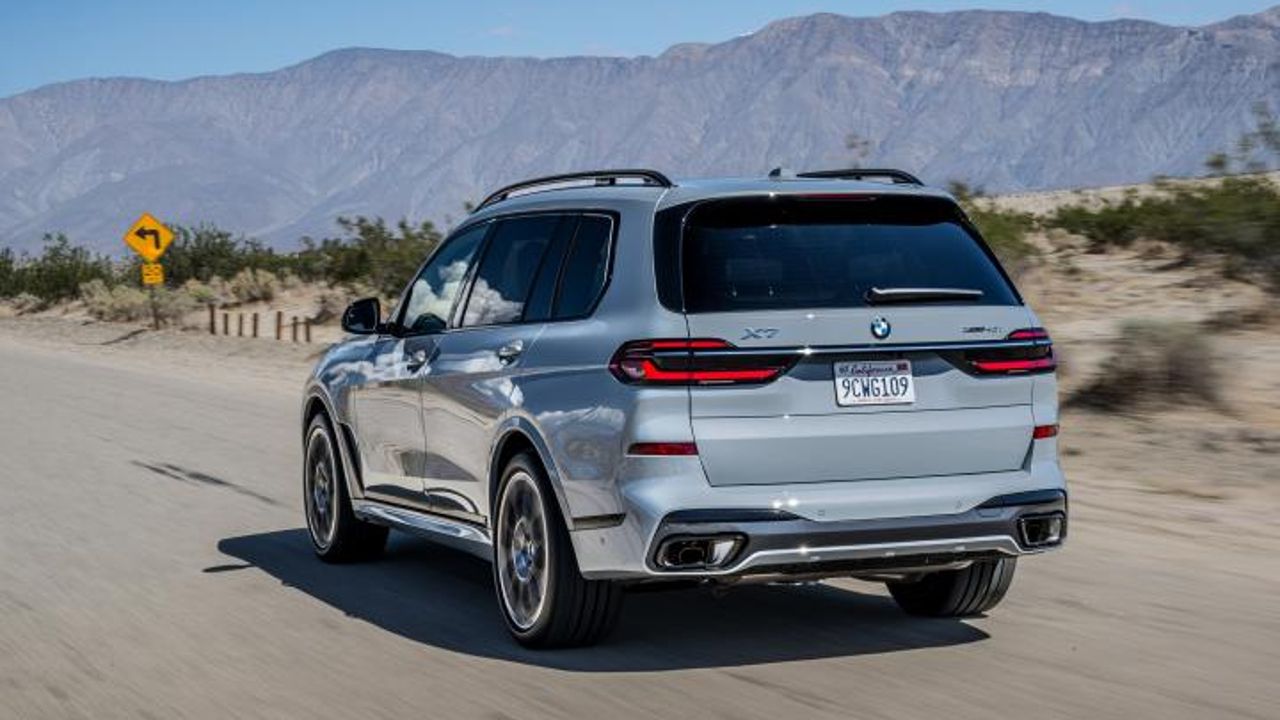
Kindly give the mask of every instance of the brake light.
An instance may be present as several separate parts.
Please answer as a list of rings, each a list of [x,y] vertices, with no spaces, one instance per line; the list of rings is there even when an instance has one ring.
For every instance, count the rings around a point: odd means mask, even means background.
[[[1056,363],[1049,334],[1042,328],[1026,328],[1013,331],[1006,336],[1006,340],[1025,341],[1033,341],[1032,345],[1013,347],[998,346],[988,349],[977,350],[966,352],[966,357],[974,371],[980,374],[996,375],[1023,374],[1050,372],[1056,368]]]
[[[714,352],[736,349],[731,343],[718,339],[655,339],[631,341],[623,344],[614,355],[609,368],[620,381],[630,384],[685,385],[759,384],[774,380],[789,369],[798,358],[792,354],[744,353]]]

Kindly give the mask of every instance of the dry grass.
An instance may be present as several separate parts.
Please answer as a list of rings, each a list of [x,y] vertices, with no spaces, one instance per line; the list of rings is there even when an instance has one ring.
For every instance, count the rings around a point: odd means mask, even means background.
[[[1119,337],[1113,341],[1110,355],[1103,360],[1095,378],[1076,391],[1069,400],[1071,404],[1109,412],[1128,412],[1162,406],[1193,404],[1216,406],[1221,404],[1219,362],[1209,337],[1197,323],[1149,321],[1130,321],[1123,325]]]

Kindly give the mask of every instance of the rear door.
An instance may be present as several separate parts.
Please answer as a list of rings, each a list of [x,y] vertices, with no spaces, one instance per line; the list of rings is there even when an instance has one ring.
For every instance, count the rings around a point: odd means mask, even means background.
[[[497,219],[454,327],[439,338],[438,352],[425,379],[423,406],[427,443],[425,488],[433,510],[480,522],[488,513],[485,481],[495,425],[522,402],[518,378],[524,369],[524,360],[539,336],[561,258],[578,222],[577,214],[549,213]]]
[[[684,298],[690,338],[720,339],[732,344],[736,363],[749,365],[754,354],[790,363],[786,372],[770,383],[696,386],[690,390],[693,433],[712,485],[848,481],[1007,471],[1020,468],[1031,442],[1031,380],[1026,374],[980,374],[972,361],[985,344],[1001,342],[1030,323],[1030,315],[995,262],[949,201],[934,198],[884,195],[841,198],[772,197],[715,201],[695,207],[687,218],[681,251]],[[990,350],[995,358],[1022,350]]]

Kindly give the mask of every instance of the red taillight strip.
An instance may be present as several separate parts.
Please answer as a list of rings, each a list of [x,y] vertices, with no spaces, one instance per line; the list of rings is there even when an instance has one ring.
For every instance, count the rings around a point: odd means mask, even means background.
[[[759,382],[773,378],[780,372],[781,368],[706,370],[662,370],[651,360],[646,359],[641,362],[643,372],[639,378],[649,382],[672,383]]]
[[[644,442],[642,443],[633,443],[627,450],[627,455],[652,456],[691,456],[699,453],[695,442]]]
[[[1033,428],[1032,438],[1035,440],[1046,439],[1057,436],[1059,432],[1059,424],[1052,424],[1050,425],[1040,425]]]
[[[717,359],[715,353],[703,354],[698,351],[733,350],[735,346],[727,341],[711,338],[659,339],[629,341],[620,347],[610,362],[610,369],[620,381],[635,384],[673,385],[705,385],[768,382],[775,379],[793,365],[798,356],[782,358],[775,356],[754,357],[749,354]]]
[[[975,360],[971,362],[977,371],[984,373],[1013,373],[1051,370],[1056,368],[1056,360],[1051,356],[1042,358],[1030,359],[996,360]]]

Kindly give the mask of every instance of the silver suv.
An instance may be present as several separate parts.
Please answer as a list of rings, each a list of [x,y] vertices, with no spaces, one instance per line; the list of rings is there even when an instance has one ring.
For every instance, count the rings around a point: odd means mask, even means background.
[[[1051,341],[954,199],[901,171],[857,169],[676,183],[651,170],[600,171],[536,179],[497,191],[437,248],[384,320],[377,299],[358,300],[343,315],[349,338],[328,350],[306,385],[303,414],[305,511],[315,550],[324,561],[349,561],[379,554],[391,528],[424,535],[492,560],[498,605],[514,638],[529,646],[583,645],[599,639],[614,625],[625,588],[642,584],[736,584],[851,577],[884,583],[905,612],[925,616],[969,616],[996,606],[1011,583],[1017,558],[1055,547],[1065,539],[1067,498],[1056,451],[1058,413]]]

